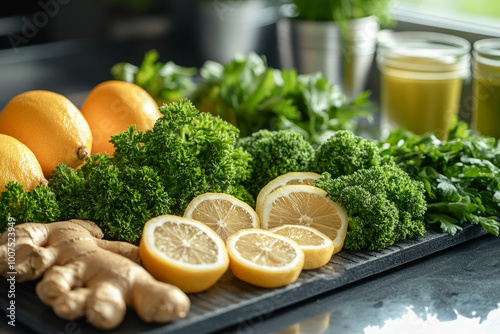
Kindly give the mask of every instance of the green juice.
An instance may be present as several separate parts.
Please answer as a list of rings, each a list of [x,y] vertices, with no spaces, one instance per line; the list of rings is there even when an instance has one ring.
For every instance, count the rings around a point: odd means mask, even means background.
[[[476,131],[485,136],[500,138],[500,67],[489,66],[484,64],[476,63],[473,84],[474,97],[473,124]]]
[[[446,71],[440,72],[420,70],[416,70],[415,65],[421,64],[424,68],[430,65],[435,67],[440,65],[438,61],[418,59],[408,58],[397,60],[401,64],[411,64],[410,69],[400,69],[388,65],[381,68],[381,89],[382,127],[383,131],[388,132],[396,127],[403,127],[417,134],[422,134],[432,132],[441,140],[446,139],[451,121],[458,113],[459,104],[462,86],[462,79],[458,71]]]
[[[453,35],[430,32],[414,31],[395,32],[390,30],[382,31],[378,41],[377,62],[381,75],[381,138],[387,137],[394,128],[403,127],[419,135],[432,132],[438,139],[445,140],[452,122],[458,115],[463,79],[470,75],[470,44],[467,40]]]

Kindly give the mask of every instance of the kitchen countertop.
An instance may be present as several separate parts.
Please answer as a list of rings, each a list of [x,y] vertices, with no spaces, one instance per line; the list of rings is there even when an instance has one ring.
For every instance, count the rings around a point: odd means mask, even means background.
[[[221,333],[413,333],[500,333],[500,239],[487,235],[380,274],[370,277],[284,309],[279,309],[252,319],[243,319],[238,326],[225,329]],[[37,89],[53,90],[67,96],[78,106],[82,103],[86,93],[97,83],[111,78],[108,70],[115,62],[128,61],[138,63],[145,51],[149,49],[149,45],[133,48],[127,44],[109,45],[91,42],[61,42],[56,44],[27,46],[16,53],[12,49],[0,50],[0,107],[3,108],[10,98],[26,90]],[[18,323],[16,327],[9,327],[5,318],[0,323],[0,333],[30,333]],[[208,325],[206,333],[211,333]],[[78,332],[70,328],[72,333]]]

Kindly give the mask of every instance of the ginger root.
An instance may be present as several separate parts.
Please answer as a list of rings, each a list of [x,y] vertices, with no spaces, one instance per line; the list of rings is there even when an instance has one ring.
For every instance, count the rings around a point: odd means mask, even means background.
[[[51,307],[58,316],[67,320],[73,320],[85,316],[92,325],[100,329],[113,329],[123,321],[127,306],[133,306],[143,320],[149,322],[168,322],[185,317],[189,311],[190,303],[189,298],[177,287],[155,280],[140,264],[138,247],[128,243],[102,240],[103,234],[99,227],[91,221],[72,220],[46,224],[26,223],[15,226],[15,243],[7,231],[0,237],[0,274],[6,277],[8,272],[17,272],[16,277],[18,282],[37,279],[44,276],[36,286],[36,293],[43,302]],[[8,252],[15,249],[15,271],[8,264]]]

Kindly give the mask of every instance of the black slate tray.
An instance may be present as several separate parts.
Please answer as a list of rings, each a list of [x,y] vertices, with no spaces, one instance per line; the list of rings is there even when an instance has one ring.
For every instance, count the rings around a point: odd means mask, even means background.
[[[430,231],[420,239],[401,242],[378,252],[354,252],[343,250],[333,256],[329,264],[317,270],[303,271],[296,283],[277,289],[266,289],[256,287],[238,280],[229,272],[214,286],[205,292],[189,295],[192,305],[188,318],[168,324],[149,324],[141,321],[133,310],[128,310],[126,320],[115,330],[102,333],[208,333],[239,324],[250,324],[256,317],[267,316],[280,309],[318,295],[421,258],[486,234],[484,230],[478,226],[469,225],[454,236]],[[41,303],[35,294],[36,282],[16,283],[16,322],[22,324],[37,333],[101,333],[88,324],[85,320],[67,321],[58,318],[50,308]],[[0,278],[1,289],[0,304],[4,313],[10,301],[7,297],[8,285],[6,279]]]

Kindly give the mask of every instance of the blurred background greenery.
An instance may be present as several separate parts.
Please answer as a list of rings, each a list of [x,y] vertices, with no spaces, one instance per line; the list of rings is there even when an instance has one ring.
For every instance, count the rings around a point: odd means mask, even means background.
[[[395,7],[402,6],[406,8],[412,8],[416,10],[425,10],[427,14],[442,16],[446,18],[454,19],[482,25],[492,25],[500,27],[500,23],[497,18],[500,18],[500,1],[494,0],[412,0],[397,0],[394,5]],[[411,7],[405,7],[405,5],[413,6]]]
[[[467,0],[399,0],[399,2],[404,3],[427,6],[432,7],[438,9],[445,9],[453,11],[456,11],[472,15],[481,15],[495,17],[500,17],[500,1],[490,0],[473,0],[475,1]]]

